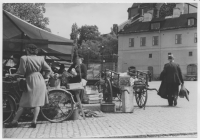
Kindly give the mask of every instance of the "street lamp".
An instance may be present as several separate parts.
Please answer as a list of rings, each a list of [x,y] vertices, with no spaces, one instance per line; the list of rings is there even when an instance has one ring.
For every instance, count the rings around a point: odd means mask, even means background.
[[[88,70],[89,60],[89,53],[90,47],[88,47],[88,51],[87,60],[87,68]]]
[[[103,62],[104,64],[105,60],[103,60],[103,52],[104,46],[101,46],[102,50],[100,51],[102,51],[101,56],[101,64],[102,62],[101,67],[101,71],[103,71]]]

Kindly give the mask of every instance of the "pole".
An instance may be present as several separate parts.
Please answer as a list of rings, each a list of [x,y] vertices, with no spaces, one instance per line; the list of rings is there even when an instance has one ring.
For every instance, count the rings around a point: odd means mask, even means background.
[[[87,62],[87,68],[88,70],[89,62],[89,49],[88,49]]]
[[[103,70],[103,52],[102,54],[102,72]]]
[[[24,44],[25,43],[21,42],[20,54],[23,55]],[[24,39],[24,31],[21,35],[21,39]]]

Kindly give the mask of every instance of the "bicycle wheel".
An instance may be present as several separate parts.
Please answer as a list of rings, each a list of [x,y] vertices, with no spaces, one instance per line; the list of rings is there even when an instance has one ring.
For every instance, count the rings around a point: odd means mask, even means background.
[[[3,94],[3,123],[7,122],[13,118],[15,112],[16,106],[14,98],[12,98],[12,96],[5,94]]]
[[[49,91],[48,95],[49,101],[49,103],[42,107],[41,108],[41,112],[44,118],[51,122],[61,122],[67,119],[72,115],[74,108],[74,104],[71,96],[66,93],[69,91],[55,90],[51,90],[53,91]]]
[[[147,101],[148,95],[147,94],[147,90],[143,89],[141,92],[137,92],[136,90],[135,95],[135,97],[138,107],[143,108],[141,107],[145,107]]]

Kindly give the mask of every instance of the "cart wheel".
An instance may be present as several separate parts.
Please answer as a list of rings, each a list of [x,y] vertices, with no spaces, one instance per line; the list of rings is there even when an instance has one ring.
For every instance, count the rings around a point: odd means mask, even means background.
[[[103,92],[103,89],[104,81],[99,81],[101,80],[97,81],[94,85],[95,86],[98,88],[98,92],[101,93]]]
[[[49,103],[42,107],[41,108],[41,112],[45,119],[46,119],[51,122],[61,122],[67,119],[72,115],[74,108],[74,104],[71,96],[66,93],[69,91],[55,90],[51,90],[53,91],[49,91],[48,97],[49,99]]]
[[[136,91],[135,93],[135,97],[138,107],[143,108],[141,107],[145,107],[147,100],[148,97],[147,90],[144,89],[139,92]]]
[[[14,98],[12,96],[5,94],[3,94],[3,123],[10,121],[13,117],[15,112],[16,106],[16,104]]]
[[[111,83],[109,79],[106,79],[103,86],[103,97],[104,101],[108,103],[112,103],[112,90]]]

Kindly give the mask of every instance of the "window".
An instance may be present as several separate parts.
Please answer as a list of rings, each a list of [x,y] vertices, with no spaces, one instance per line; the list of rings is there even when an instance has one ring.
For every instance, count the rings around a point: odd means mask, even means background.
[[[129,47],[134,47],[134,38],[129,38]]]
[[[188,19],[188,26],[193,26],[194,24],[194,19]]]
[[[197,75],[197,66],[195,64],[191,64],[187,66],[187,74],[190,75]]]
[[[181,34],[176,34],[175,37],[175,44],[181,44],[182,43],[182,39]]]
[[[189,56],[192,56],[194,54],[191,52],[189,52]]]
[[[140,40],[140,46],[145,46],[146,44],[146,37],[141,37]]]
[[[141,9],[141,16],[145,15],[144,14],[144,9]]]
[[[152,54],[149,54],[149,58],[152,58]]]
[[[195,33],[194,36],[194,43],[197,43],[197,33]]]
[[[152,40],[153,46],[159,45],[158,44],[158,36],[153,36],[153,42]]]
[[[151,23],[151,30],[156,29],[160,29],[160,23]]]

